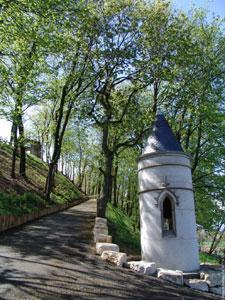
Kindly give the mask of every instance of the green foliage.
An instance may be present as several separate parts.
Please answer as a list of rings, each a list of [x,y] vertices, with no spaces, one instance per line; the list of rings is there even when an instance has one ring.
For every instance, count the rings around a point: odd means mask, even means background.
[[[203,263],[217,264],[219,263],[219,259],[212,255],[206,254],[208,253],[201,252],[200,255],[200,262]]]
[[[31,163],[33,167],[35,167],[47,170],[47,164],[39,158],[37,156],[30,154],[28,156],[29,160]]]
[[[106,216],[109,222],[109,229],[110,233],[113,237],[114,242],[119,244],[121,249],[128,249],[129,253],[133,252],[134,253],[140,254],[140,232],[137,230],[135,230],[135,225],[128,216],[125,215],[119,208],[115,208],[109,203],[107,208],[107,212]]]
[[[56,174],[56,185],[53,191],[51,200],[55,203],[57,203],[62,204],[71,202],[77,199],[81,196],[81,193],[76,189],[75,188],[74,184],[67,178],[64,176],[60,174]]]
[[[56,204],[63,204],[71,202],[81,197],[81,193],[71,181],[60,173],[55,174],[56,180],[55,189],[52,194],[52,203],[47,203],[44,197],[44,193],[43,193],[45,181],[48,169],[48,165],[37,157],[31,154],[27,155],[27,171],[28,179],[19,178],[15,181],[13,180],[9,181],[10,176],[9,171],[9,167],[11,163],[10,156],[12,149],[10,145],[5,142],[0,142],[0,167],[1,171],[0,184],[1,188],[0,197],[0,215],[21,215],[25,213],[28,213],[42,209],[42,208]]]
[[[0,138],[0,147],[1,149],[6,151],[6,152],[10,153],[12,149],[11,148],[7,141],[5,141]]]
[[[10,193],[0,192],[0,215],[13,215],[17,216],[22,215],[27,213],[31,213],[39,210],[45,207],[47,205],[46,204],[45,200],[35,193],[33,192],[26,192],[22,195],[18,195],[14,192]]]

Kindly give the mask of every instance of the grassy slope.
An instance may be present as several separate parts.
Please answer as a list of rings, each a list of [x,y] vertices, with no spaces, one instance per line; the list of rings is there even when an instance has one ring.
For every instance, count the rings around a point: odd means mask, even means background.
[[[107,210],[107,217],[109,224],[109,233],[113,236],[113,241],[120,246],[121,251],[126,253],[130,255],[141,255],[140,238],[140,232],[134,230],[134,226],[131,219],[123,213],[119,208],[115,208],[109,203]],[[203,263],[218,264],[219,260],[212,255],[207,254],[202,252],[200,255],[200,261]]]
[[[52,205],[62,203],[60,204],[72,202],[81,196],[81,192],[76,187],[73,183],[60,173],[56,174],[55,182],[56,182],[55,188],[52,194],[51,203],[46,203],[44,196],[44,187],[48,169],[47,164],[36,157],[31,155],[27,155],[27,179],[21,178],[18,173],[15,180],[10,177],[11,161],[11,156],[12,152],[10,146],[4,143],[0,142],[0,214],[3,215],[22,215],[21,214],[37,210]],[[18,166],[19,160],[17,160],[16,170],[18,170],[19,164]]]
[[[120,246],[120,250],[129,254],[134,255],[140,255],[141,251],[140,246],[140,232],[134,229],[134,225],[131,219],[126,215],[118,208],[114,208],[111,204],[109,204],[107,210],[107,217],[109,225],[109,232],[112,236],[113,238],[113,242],[114,242]]]

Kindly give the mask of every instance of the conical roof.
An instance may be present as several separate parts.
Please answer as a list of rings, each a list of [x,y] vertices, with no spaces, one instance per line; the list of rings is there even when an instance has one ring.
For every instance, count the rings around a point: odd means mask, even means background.
[[[156,115],[156,119],[153,124],[152,132],[148,139],[147,143],[143,151],[142,155],[152,153],[159,152],[172,151],[183,152],[183,150],[180,143],[178,142],[167,121],[162,113],[160,113]]]

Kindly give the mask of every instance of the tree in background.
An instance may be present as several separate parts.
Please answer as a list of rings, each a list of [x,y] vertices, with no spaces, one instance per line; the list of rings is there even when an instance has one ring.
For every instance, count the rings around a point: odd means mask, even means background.
[[[24,112],[31,106],[38,103],[41,98],[43,93],[42,88],[42,82],[40,75],[44,69],[42,62],[43,58],[43,51],[48,30],[46,19],[41,14],[46,7],[41,7],[39,2],[39,12],[33,6],[28,4],[29,0],[22,3],[20,2],[4,3],[1,9],[1,25],[0,34],[1,44],[0,49],[1,63],[0,61],[1,75],[0,80],[2,85],[1,104],[3,108],[3,112],[12,123],[12,131],[11,142],[13,146],[11,177],[15,178],[15,165],[18,146],[20,150],[20,167],[19,172],[21,176],[26,176],[26,143],[23,120]]]

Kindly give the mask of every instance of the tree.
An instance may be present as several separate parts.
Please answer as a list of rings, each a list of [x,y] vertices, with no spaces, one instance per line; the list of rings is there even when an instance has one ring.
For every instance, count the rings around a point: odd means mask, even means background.
[[[20,167],[19,174],[26,177],[26,143],[23,120],[24,111],[32,105],[37,103],[42,95],[40,74],[43,70],[42,59],[43,61],[43,50],[47,33],[46,26],[48,20],[40,14],[40,10],[47,8],[42,6],[38,1],[36,10],[28,1],[20,2],[16,1],[3,4],[1,12],[1,25],[0,36],[2,41],[0,50],[1,60],[1,83],[3,87],[1,103],[3,103],[3,110],[12,124],[12,134],[11,141],[13,145],[12,164],[11,176],[15,179],[15,165],[18,145],[20,149]]]
[[[131,84],[129,89],[118,90],[120,86],[125,86],[136,79],[136,70],[133,66],[133,62],[136,58],[137,51],[135,42],[139,35],[138,26],[138,21],[134,17],[134,13],[136,8],[136,4],[130,1],[120,2],[117,3],[109,1],[104,1],[101,6],[97,6],[98,16],[96,23],[97,32],[92,49],[93,53],[91,58],[92,66],[92,72],[99,75],[97,78],[95,88],[90,103],[90,115],[94,120],[99,129],[102,131],[102,145],[103,165],[101,169],[104,178],[103,183],[102,195],[98,200],[97,214],[104,217],[106,208],[107,202],[111,200],[112,192],[112,171],[114,156],[120,147],[111,141],[110,131],[118,125],[119,126],[124,123],[127,112],[135,103],[135,94],[139,88]],[[132,138],[129,138],[121,147],[131,143]],[[120,102],[119,96],[123,96]]]
[[[61,44],[60,38],[63,38],[63,45],[60,44],[55,55],[57,56],[53,60],[54,65],[56,61],[58,73],[56,76],[56,83],[55,88],[57,100],[57,108],[54,117],[54,124],[55,124],[53,132],[54,139],[53,146],[53,153],[49,165],[48,175],[46,180],[45,191],[47,199],[50,200],[50,196],[54,183],[54,176],[56,167],[60,156],[64,134],[72,112],[79,104],[78,103],[81,96],[95,81],[95,75],[91,76],[89,71],[92,42],[92,36],[93,20],[90,14],[90,10],[92,9],[92,4],[87,5],[82,1],[70,5],[70,10],[69,19],[65,18],[60,25],[60,35],[59,40]],[[67,6],[65,6],[65,13],[67,17],[68,10]],[[60,58],[58,52],[60,50]]]
[[[179,79],[167,88],[166,96],[173,100],[169,103],[164,102],[165,108],[170,117],[170,121],[177,136],[181,142],[185,151],[190,153],[193,159],[192,169],[196,203],[197,222],[213,232],[215,232],[210,252],[212,252],[216,244],[215,241],[219,241],[221,227],[224,222],[224,203],[221,201],[224,197],[224,170],[223,166],[224,146],[224,90],[224,35],[221,30],[222,26],[220,19],[216,19],[210,24],[206,22],[205,15],[200,11],[196,11],[192,18],[190,36],[191,39],[192,57],[185,53],[186,58],[185,67],[180,68],[178,73]]]

